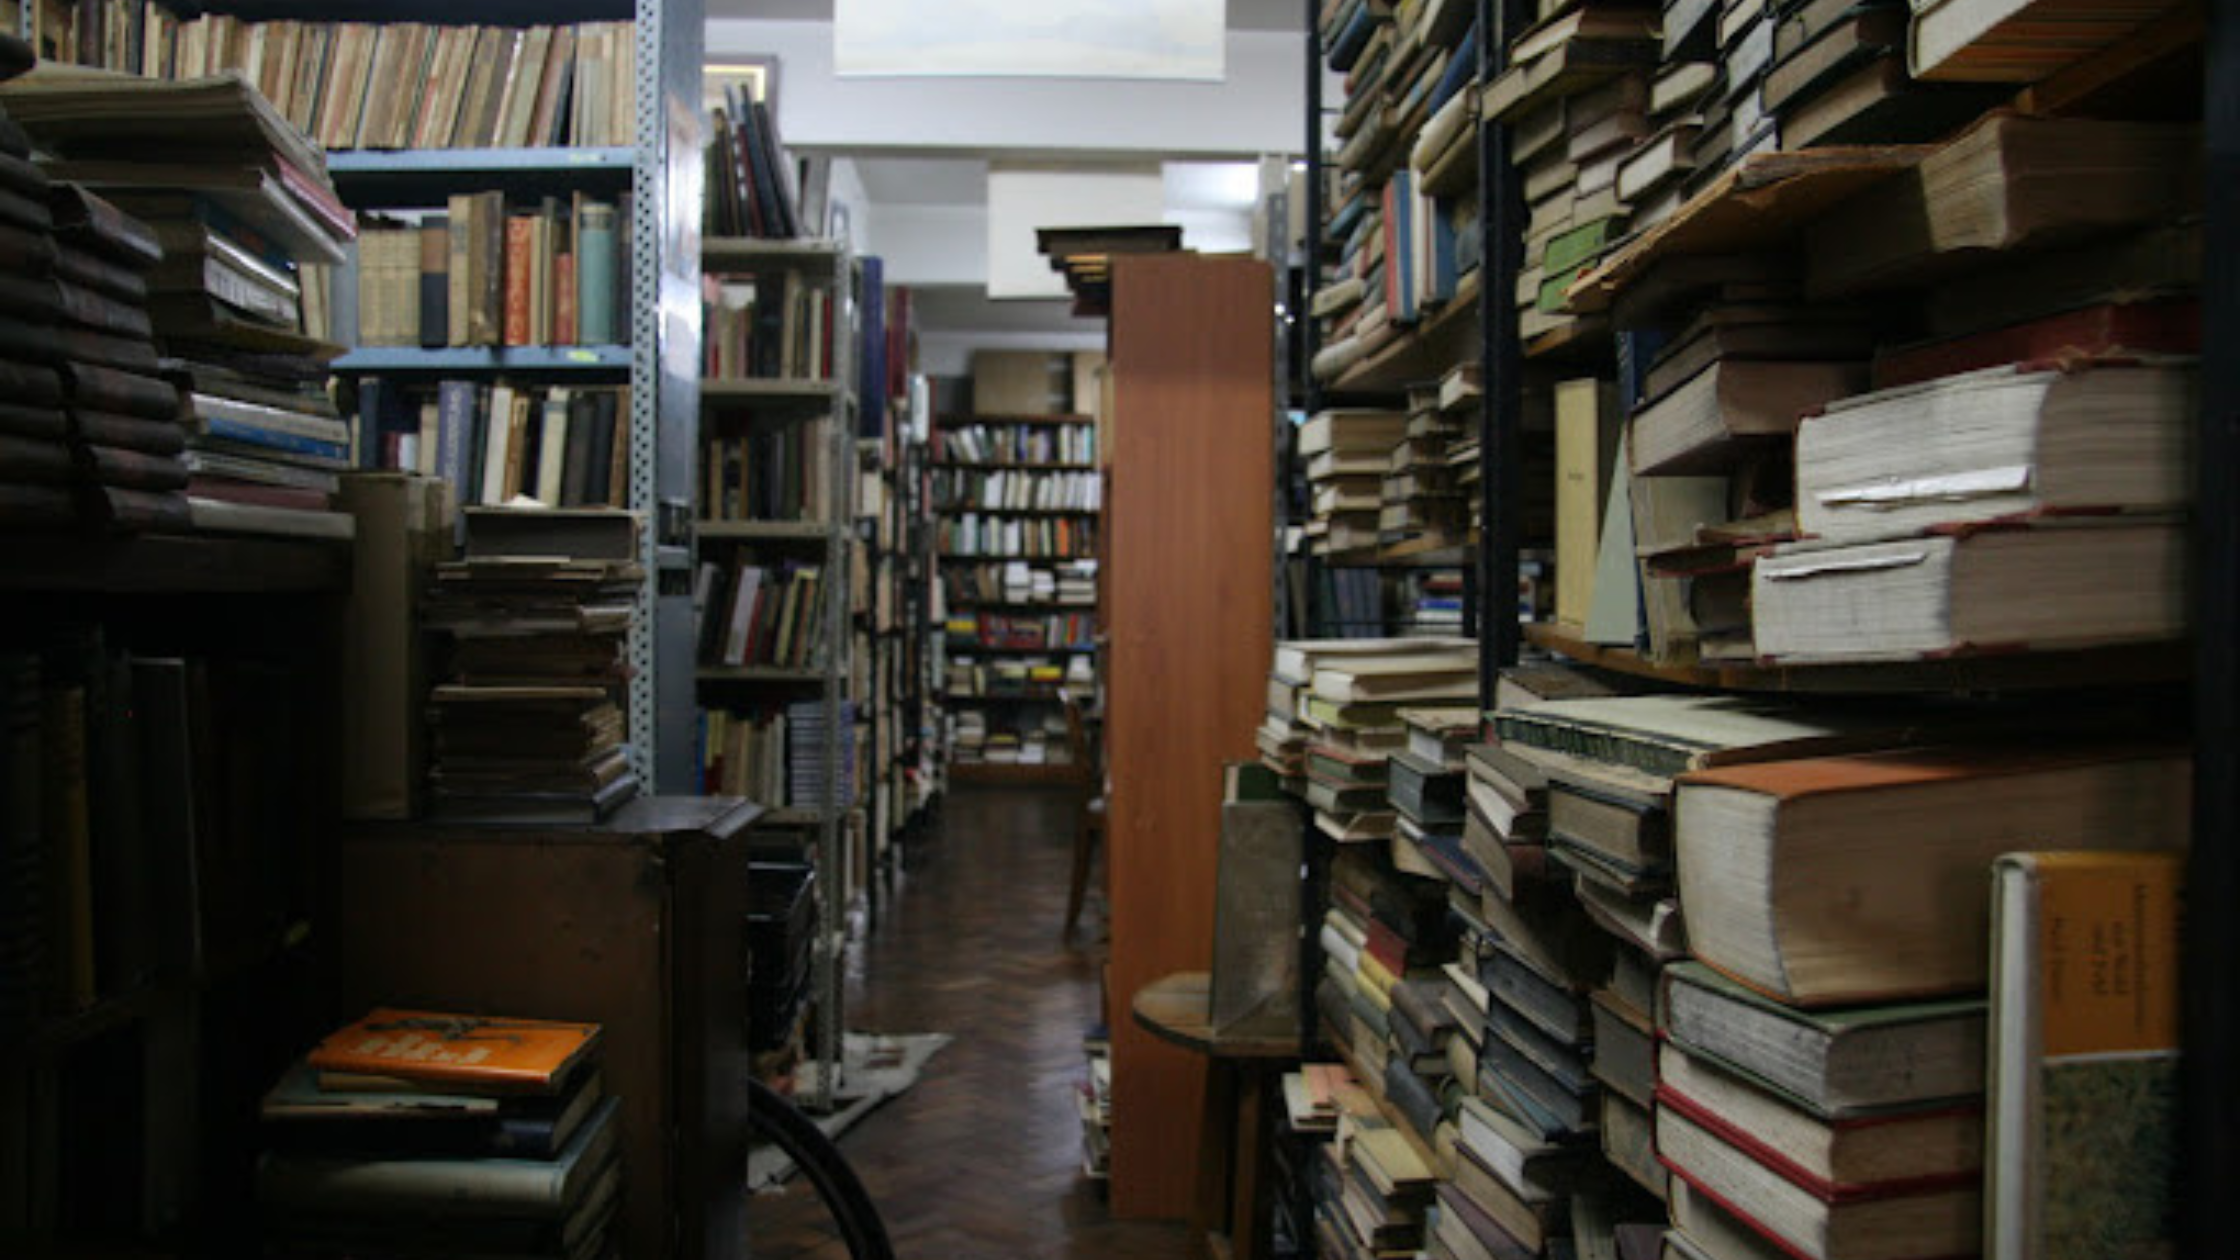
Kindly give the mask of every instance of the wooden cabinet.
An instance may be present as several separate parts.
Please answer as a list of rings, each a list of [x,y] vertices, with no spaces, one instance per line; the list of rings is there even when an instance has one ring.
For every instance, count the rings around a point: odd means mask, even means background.
[[[734,798],[645,796],[594,829],[525,829],[424,825],[369,825],[345,835],[336,858],[337,901],[330,918],[337,973],[332,1020],[339,1024],[378,1004],[594,1021],[604,1025],[606,1087],[620,1098],[625,1179],[624,1254],[646,1260],[744,1255],[743,1218],[746,1151],[747,827],[759,809]]]
[[[1110,321],[1112,406],[1105,419],[1111,466],[1102,564],[1108,646],[1106,751],[1109,774],[1110,987],[1116,1109],[1112,1145],[1112,1206],[1119,1216],[1181,1217],[1193,1202],[1203,1059],[1154,1039],[1125,1016],[1135,991],[1169,973],[1210,969],[1223,762],[1254,759],[1272,644],[1273,273],[1258,260],[1174,254],[1116,258]]]

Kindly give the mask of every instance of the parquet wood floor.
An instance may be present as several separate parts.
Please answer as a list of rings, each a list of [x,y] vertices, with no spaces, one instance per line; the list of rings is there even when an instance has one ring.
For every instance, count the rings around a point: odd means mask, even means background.
[[[1089,948],[1060,942],[1070,856],[1072,798],[1048,789],[969,788],[951,793],[922,861],[901,881],[877,930],[857,955],[848,980],[848,1027],[873,1032],[949,1032],[956,1040],[933,1058],[921,1083],[844,1134],[840,1146],[875,1198],[902,1260],[972,1260],[1037,1257],[1119,1260],[1186,1255],[1185,1229],[1177,1224],[1112,1221],[1100,1188],[1083,1174],[1075,1089],[1087,1070],[1080,1039],[1097,1017],[1096,961]],[[783,1192],[754,1197],[747,1212],[751,1251],[756,1260],[845,1260],[845,1254],[813,1193],[797,1181]],[[1085,912],[1076,941],[1096,941],[1104,924],[1095,910]]]

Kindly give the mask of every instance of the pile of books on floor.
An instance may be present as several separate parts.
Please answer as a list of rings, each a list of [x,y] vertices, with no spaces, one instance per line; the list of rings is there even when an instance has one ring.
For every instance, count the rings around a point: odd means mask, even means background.
[[[164,370],[186,392],[190,505],[200,528],[234,527],[348,536],[349,520],[328,510],[340,470],[351,466],[352,434],[327,393],[326,365],[341,348],[304,335],[299,263],[337,263],[356,232],[355,218],[334,193],[321,155],[254,89],[228,79],[187,86],[135,80],[31,80],[0,89],[6,104],[47,154],[49,174],[80,181],[152,226],[162,254],[144,253],[139,265],[150,268],[148,307]]]
[[[601,1027],[589,1024],[381,1008],[327,1037],[268,1091],[261,1104],[257,1194],[274,1253],[306,1260],[370,1255],[499,1254],[597,1260],[617,1254],[615,1219],[622,1200],[621,1100],[609,1093],[601,1062]]]
[[[434,810],[437,817],[522,823],[591,823],[606,817],[640,790],[626,741],[626,716],[617,703],[628,676],[626,641],[642,579],[637,517],[612,510],[478,509],[465,511],[463,557],[439,566],[425,609],[428,628],[450,635],[450,667],[432,696]]]

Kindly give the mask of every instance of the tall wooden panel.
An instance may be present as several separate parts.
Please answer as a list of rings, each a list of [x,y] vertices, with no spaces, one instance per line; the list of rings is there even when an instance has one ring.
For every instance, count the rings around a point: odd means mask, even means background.
[[[1112,457],[1103,563],[1110,652],[1107,670],[1111,931],[1109,1018],[1114,1066],[1111,1202],[1118,1216],[1186,1216],[1195,1190],[1202,1061],[1133,1027],[1126,1012],[1135,990],[1175,970],[1209,970],[1223,762],[1253,759],[1271,651],[1272,275],[1257,260],[1160,254],[1116,259],[1110,329],[1114,398],[1106,429]]]

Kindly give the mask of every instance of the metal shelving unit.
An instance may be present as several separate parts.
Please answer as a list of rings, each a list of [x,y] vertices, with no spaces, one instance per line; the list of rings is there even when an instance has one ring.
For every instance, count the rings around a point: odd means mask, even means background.
[[[700,668],[697,680],[712,686],[769,685],[818,691],[822,716],[821,795],[815,803],[778,811],[772,822],[814,829],[818,920],[812,963],[819,1071],[811,1106],[827,1110],[840,1086],[843,1014],[842,959],[847,933],[848,861],[847,828],[858,801],[840,795],[844,765],[841,732],[851,678],[850,560],[855,528],[856,343],[861,334],[855,260],[843,242],[712,237],[702,242],[700,260],[710,273],[794,272],[829,286],[832,327],[830,379],[697,379],[693,413],[681,429],[689,483],[703,416],[742,411],[789,422],[823,425],[827,450],[829,514],[819,521],[702,521],[695,530],[695,552],[711,542],[783,545],[794,551],[821,547],[824,648],[819,664],[806,670]],[[688,695],[680,707],[688,722],[698,712],[697,697]],[[700,299],[697,275],[690,296],[676,295],[697,311]]]
[[[686,540],[698,379],[677,367],[700,359],[699,323],[664,319],[661,312],[697,304],[700,267],[697,230],[704,191],[698,151],[670,123],[681,112],[696,116],[700,106],[705,18],[702,0],[555,0],[547,5],[498,0],[445,4],[424,0],[234,0],[175,8],[216,10],[246,17],[381,21],[500,22],[633,21],[636,59],[636,143],[626,147],[419,150],[336,154],[329,167],[342,200],[359,210],[437,207],[450,193],[495,190],[523,199],[574,190],[631,192],[629,341],[613,346],[440,348],[384,347],[353,349],[334,364],[337,374],[624,381],[630,385],[628,506],[643,518],[641,561],[647,574],[630,633],[629,725],[636,772],[657,792],[685,791],[694,772],[691,715],[693,625]]]
[[[2240,361],[2214,353],[2203,358],[2194,530],[2194,622],[2190,653],[2120,651],[2089,662],[2064,660],[2067,682],[2165,681],[2191,670],[2195,840],[2189,855],[2186,898],[2195,907],[2222,907],[2240,900],[2240,528],[2231,470],[2240,460]],[[1662,674],[1629,652],[1601,655],[1505,614],[1520,567],[1524,355],[1512,295],[1521,264],[1525,219],[1521,181],[1513,171],[1508,127],[1479,126],[1477,186],[1485,231],[1477,304],[1485,393],[1480,429],[1482,537],[1470,562],[1479,605],[1465,625],[1480,643],[1481,706],[1491,708],[1499,669],[1515,664],[1527,639],[1610,668]],[[2228,1245],[2214,1190],[2240,1174],[2240,1091],[2227,1068],[2240,1054],[2240,1005],[2232,997],[2228,979],[2240,962],[2240,917],[2193,912],[2184,917],[2182,1133],[2174,1167],[2182,1170],[2174,1251],[2186,1256],[2219,1254]],[[2206,38],[2180,40],[2203,55],[2204,189],[2203,346],[2225,347],[2240,339],[2240,8],[2204,5]],[[1305,0],[1309,234],[1323,222],[1321,170],[1323,112],[1318,0]],[[1478,0],[1478,82],[1487,84],[1506,69],[1510,40],[1533,24],[1534,8],[1521,0]],[[1955,691],[2062,684],[2061,670],[2030,670],[2024,662],[1984,660],[1899,690]],[[1844,670],[1711,671],[1664,681],[1759,690],[1845,690]],[[1609,364],[1607,332],[1535,348],[1535,362]],[[1318,975],[1321,965],[1310,935],[1301,976]],[[1322,391],[1308,374],[1301,383],[1310,409],[1322,405]],[[1303,1008],[1310,1043],[1315,1019],[1310,978]],[[1308,361],[1317,349],[1318,331],[1311,321],[1304,332]],[[1869,678],[1865,690],[1891,690],[1891,680]],[[1314,897],[1316,874],[1310,870],[1305,894]]]

